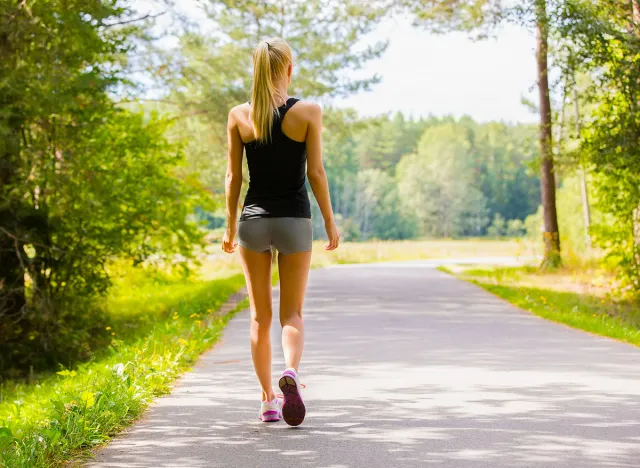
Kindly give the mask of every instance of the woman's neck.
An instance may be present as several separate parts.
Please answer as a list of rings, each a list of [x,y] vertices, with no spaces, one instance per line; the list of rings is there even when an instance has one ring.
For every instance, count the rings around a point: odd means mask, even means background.
[[[284,83],[275,83],[276,87],[276,96],[275,94],[276,101],[278,105],[281,105],[285,104],[289,97],[288,94],[288,86]]]

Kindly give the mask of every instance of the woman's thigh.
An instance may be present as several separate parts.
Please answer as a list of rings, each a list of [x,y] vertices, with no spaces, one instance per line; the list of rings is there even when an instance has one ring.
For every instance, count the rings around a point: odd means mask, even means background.
[[[266,320],[271,320],[272,312],[272,308],[271,301],[272,297],[271,276],[271,253],[269,250],[265,252],[256,252],[247,248],[240,246],[239,249],[251,303],[252,315],[260,322]]]

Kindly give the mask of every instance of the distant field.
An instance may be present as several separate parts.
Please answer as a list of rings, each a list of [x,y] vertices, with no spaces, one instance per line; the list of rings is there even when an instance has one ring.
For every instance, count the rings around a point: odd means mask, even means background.
[[[316,268],[336,264],[400,261],[453,258],[496,257],[527,257],[539,254],[531,243],[519,240],[494,240],[473,239],[469,240],[431,240],[346,242],[341,244],[336,251],[328,252],[324,249],[325,241],[315,241],[313,246],[312,267]],[[220,278],[241,271],[240,259],[238,254],[229,255],[222,252],[219,244],[214,244],[210,247],[208,256],[203,261],[201,272],[203,278],[208,279]]]

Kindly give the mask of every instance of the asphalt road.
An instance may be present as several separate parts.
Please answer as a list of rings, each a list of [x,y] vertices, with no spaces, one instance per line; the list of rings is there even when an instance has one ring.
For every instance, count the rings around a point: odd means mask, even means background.
[[[91,468],[184,467],[366,467],[571,468],[640,467],[640,349],[554,324],[520,311],[476,287],[435,270],[429,261],[408,264],[338,267],[312,271],[305,310],[307,343],[299,376],[306,386],[307,420],[297,429],[283,423],[265,424],[258,422],[259,392],[251,363],[248,339],[248,311],[239,314],[229,324],[222,342],[202,357],[193,370],[182,378],[171,395],[160,398],[133,428],[99,452]],[[274,324],[274,387],[282,366],[278,320]]]

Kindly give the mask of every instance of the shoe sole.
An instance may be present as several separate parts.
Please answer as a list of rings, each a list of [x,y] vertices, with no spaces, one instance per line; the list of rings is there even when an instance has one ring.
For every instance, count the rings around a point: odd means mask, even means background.
[[[298,426],[303,422],[306,414],[306,409],[298,390],[296,383],[293,377],[284,374],[279,381],[279,388],[281,389],[284,399],[284,403],[282,409],[282,417],[287,424],[291,426]]]
[[[263,418],[259,418],[260,421],[266,423],[276,422],[280,421],[280,418],[278,417],[274,418],[267,418],[269,419]]]

